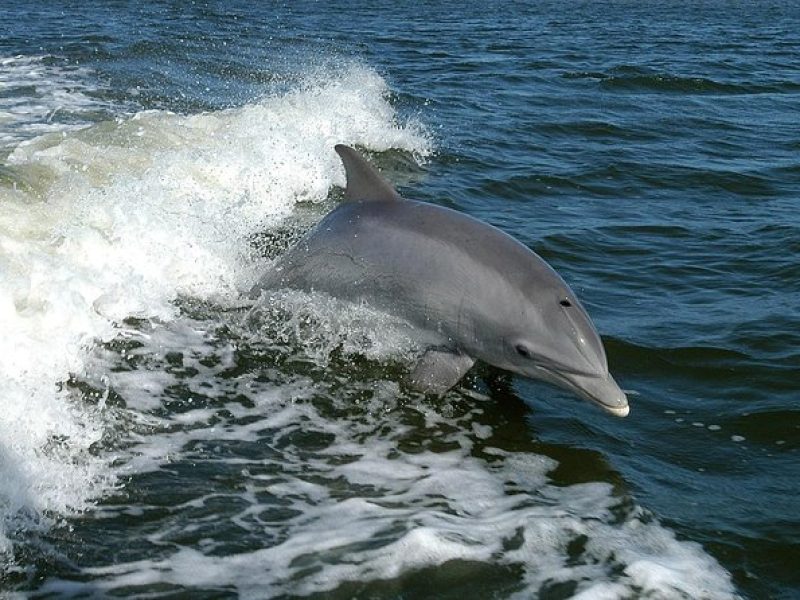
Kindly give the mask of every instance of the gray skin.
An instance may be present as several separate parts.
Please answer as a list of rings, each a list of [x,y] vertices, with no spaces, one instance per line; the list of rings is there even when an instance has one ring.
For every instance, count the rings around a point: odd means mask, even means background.
[[[604,348],[595,327],[570,288],[550,266],[529,248],[492,226],[449,208],[403,199],[354,149],[340,145],[335,148],[343,161],[347,176],[346,202],[334,209],[309,233],[277,261],[250,293],[254,298],[266,290],[284,288],[323,292],[345,301],[362,302],[405,319],[423,331],[430,345],[411,374],[411,385],[425,392],[441,395],[456,384],[477,359],[517,374],[553,383],[594,402],[616,416],[626,416],[630,410],[626,397],[609,373]]]

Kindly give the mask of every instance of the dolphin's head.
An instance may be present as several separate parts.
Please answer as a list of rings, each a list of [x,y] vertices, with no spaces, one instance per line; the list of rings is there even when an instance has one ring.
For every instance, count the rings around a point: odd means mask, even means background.
[[[553,278],[544,286],[539,278],[536,290],[522,301],[521,317],[504,338],[503,351],[509,369],[522,375],[553,383],[597,404],[607,411],[618,416],[626,416],[629,412],[629,406],[626,396],[609,373],[605,351],[601,340],[588,315],[571,290],[556,273],[552,272]]]

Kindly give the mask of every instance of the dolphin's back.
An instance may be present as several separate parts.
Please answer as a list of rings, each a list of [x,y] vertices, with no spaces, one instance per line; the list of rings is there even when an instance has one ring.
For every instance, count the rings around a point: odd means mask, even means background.
[[[414,201],[404,200],[400,202],[346,202],[332,211],[303,239],[279,259],[257,286],[257,290],[284,288],[323,292],[350,301],[362,300],[415,322],[430,326],[433,322],[447,334],[470,325],[473,307],[488,305],[482,300],[500,292],[517,294],[534,293],[533,282],[542,275],[562,281],[553,270],[529,249],[498,229],[451,209]]]

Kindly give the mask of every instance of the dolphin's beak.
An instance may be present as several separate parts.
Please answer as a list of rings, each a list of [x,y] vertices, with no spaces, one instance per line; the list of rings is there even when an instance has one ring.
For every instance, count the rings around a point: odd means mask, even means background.
[[[626,395],[608,372],[601,374],[577,373],[558,370],[541,365],[537,365],[537,373],[528,375],[535,378],[544,380],[571,391],[583,398],[592,401],[615,416],[624,417],[629,414],[630,409]]]
[[[572,374],[560,374],[570,388],[583,397],[594,402],[615,416],[624,417],[629,414],[630,409],[626,395],[621,389],[610,374],[603,376],[595,376]]]

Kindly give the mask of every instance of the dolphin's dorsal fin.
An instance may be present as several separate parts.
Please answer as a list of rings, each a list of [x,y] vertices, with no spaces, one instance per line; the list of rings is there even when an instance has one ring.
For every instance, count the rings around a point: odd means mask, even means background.
[[[398,201],[402,199],[391,184],[382,177],[375,168],[370,165],[358,152],[347,146],[339,144],[334,147],[341,159],[345,168],[346,176],[346,183],[345,198],[350,201]]]

